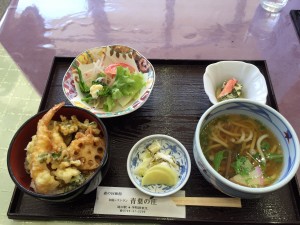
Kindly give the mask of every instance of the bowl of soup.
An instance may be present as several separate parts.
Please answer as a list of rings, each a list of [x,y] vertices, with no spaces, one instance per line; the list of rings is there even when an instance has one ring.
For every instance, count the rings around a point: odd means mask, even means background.
[[[193,146],[193,153],[197,166],[204,178],[216,188],[229,196],[248,199],[255,198],[259,198],[267,194],[279,189],[288,183],[295,175],[299,166],[300,156],[299,140],[292,126],[280,113],[269,106],[261,103],[246,99],[236,99],[224,101],[212,106],[203,114],[198,122],[195,132]]]
[[[7,159],[7,165],[9,173],[17,188],[32,197],[53,202],[58,202],[73,201],[79,197],[83,197],[95,190],[104,177],[108,169],[108,150],[109,142],[107,130],[103,122],[94,114],[89,111],[82,108],[68,105],[61,102],[48,109],[42,111],[34,115],[30,118],[18,129],[11,142],[8,150]]]

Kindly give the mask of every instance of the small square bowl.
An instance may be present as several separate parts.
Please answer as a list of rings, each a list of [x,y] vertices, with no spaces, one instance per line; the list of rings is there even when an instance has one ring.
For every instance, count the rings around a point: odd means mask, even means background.
[[[127,171],[130,179],[136,188],[147,195],[159,197],[168,196],[173,194],[180,190],[186,183],[189,178],[191,170],[191,162],[189,154],[185,147],[177,140],[174,138],[166,135],[160,134],[155,134],[143,138],[134,145],[131,150],[128,156],[127,163]],[[144,152],[147,151],[147,147],[156,140],[161,144],[161,151],[170,150],[170,154],[179,166],[178,174],[179,176],[178,182],[173,186],[169,186],[160,184],[147,185],[143,186],[142,183],[142,177],[136,174],[135,175],[135,170],[139,165],[142,161],[139,156]]]
[[[239,83],[243,85],[242,90],[242,98],[249,99],[261,103],[266,104],[267,94],[268,96],[268,91],[265,79],[258,68],[254,64],[247,63],[240,61],[219,61],[221,62],[214,63],[207,66],[203,77],[204,87],[205,91],[208,96],[211,103],[215,104],[219,102],[216,96],[217,88],[222,86],[223,82],[233,78],[237,79]]]

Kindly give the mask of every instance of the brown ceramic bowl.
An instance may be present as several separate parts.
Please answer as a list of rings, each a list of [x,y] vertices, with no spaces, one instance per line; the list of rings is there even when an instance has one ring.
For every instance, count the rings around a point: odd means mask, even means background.
[[[75,114],[79,121],[83,121],[87,118],[90,122],[94,121],[102,131],[105,141],[105,151],[104,156],[99,166],[91,177],[85,181],[82,185],[68,192],[60,194],[49,195],[36,193],[30,186],[31,178],[29,174],[25,172],[24,164],[26,156],[26,152],[25,149],[27,145],[31,140],[32,136],[36,134],[37,128],[37,123],[48,110],[43,111],[38,113],[29,119],[18,129],[11,142],[8,150],[7,159],[7,164],[9,173],[16,186],[24,192],[29,195],[40,199],[57,202],[62,202],[72,200],[81,195],[90,193],[98,187],[107,171],[108,165],[108,136],[106,128],[102,121],[94,114],[85,109],[73,106],[62,106],[52,119],[59,120],[59,115],[63,115],[68,118]]]

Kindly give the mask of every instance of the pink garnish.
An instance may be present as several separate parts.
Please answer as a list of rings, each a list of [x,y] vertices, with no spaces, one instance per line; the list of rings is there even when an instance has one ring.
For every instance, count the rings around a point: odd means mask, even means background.
[[[225,86],[221,92],[218,96],[217,98],[220,98],[232,92],[232,91],[234,87],[237,82],[237,80],[233,78],[229,80],[228,80]]]

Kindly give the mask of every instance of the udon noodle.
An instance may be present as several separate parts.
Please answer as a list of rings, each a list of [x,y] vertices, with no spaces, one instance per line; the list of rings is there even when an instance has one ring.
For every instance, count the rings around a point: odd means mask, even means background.
[[[261,187],[268,186],[277,180],[282,170],[283,162],[283,154],[281,146],[274,134],[264,125],[258,121],[250,117],[241,115],[226,115],[214,119],[207,124],[201,131],[200,138],[200,143],[206,158],[215,170],[227,179],[244,186],[253,187]]]

